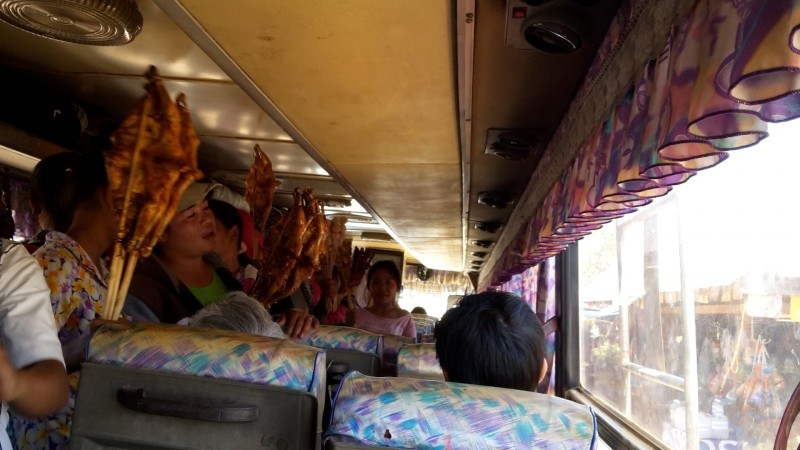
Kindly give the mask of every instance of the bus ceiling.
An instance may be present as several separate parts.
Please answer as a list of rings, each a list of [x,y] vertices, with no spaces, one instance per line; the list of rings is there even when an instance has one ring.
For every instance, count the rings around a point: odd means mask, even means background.
[[[94,26],[85,16],[73,16],[33,0],[22,7],[0,0],[0,162],[28,172],[37,159],[65,148],[82,149],[103,140],[142,94],[143,75],[150,64],[157,66],[170,93],[185,92],[201,142],[200,167],[209,176],[241,192],[255,143],[268,153],[283,184],[275,203],[287,203],[293,186],[313,185],[316,195],[328,201],[330,211],[355,217],[351,228],[372,232],[384,229],[412,257],[430,268],[461,271],[480,271],[528,183],[551,136],[562,120],[618,5],[618,0],[409,0],[404,2],[338,1],[211,2],[198,0],[136,0],[142,28],[126,45],[86,45],[50,39],[19,29],[38,15],[82,33]],[[129,7],[131,0],[105,0]]]

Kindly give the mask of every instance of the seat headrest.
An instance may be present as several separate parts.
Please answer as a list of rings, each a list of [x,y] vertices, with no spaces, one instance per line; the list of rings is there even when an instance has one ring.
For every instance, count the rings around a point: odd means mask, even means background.
[[[426,315],[412,314],[412,319],[417,329],[418,334],[432,334],[434,330],[435,326],[438,321],[434,318]]]
[[[344,378],[334,399],[331,422],[327,435],[335,439],[396,448],[535,448],[581,449],[594,448],[596,440],[596,420],[591,408],[560,398],[524,391],[430,380],[368,377],[353,371]]]
[[[143,323],[134,325],[108,324],[97,330],[91,338],[87,351],[87,362],[159,370],[174,373],[224,379],[277,386],[318,394],[324,385],[325,376],[325,353],[319,349],[283,340],[224,330],[151,323]]]
[[[407,374],[431,375],[441,377],[442,371],[437,358],[434,344],[426,343],[421,344],[407,344],[401,347],[398,354],[398,362],[397,364],[398,376],[402,377]]]
[[[299,343],[325,349],[333,349],[350,350],[374,354],[380,356],[383,354],[384,339],[383,336],[355,328],[339,326],[330,326],[322,325],[305,333],[303,337],[294,340]]]

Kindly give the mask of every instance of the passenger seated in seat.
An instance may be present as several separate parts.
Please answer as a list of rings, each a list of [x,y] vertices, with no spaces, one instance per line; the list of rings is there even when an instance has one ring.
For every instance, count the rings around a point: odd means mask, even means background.
[[[233,291],[226,294],[222,301],[207,306],[196,313],[190,320],[190,325],[199,327],[230,330],[263,336],[285,339],[286,337],[279,324],[273,321],[267,311],[259,302],[240,291]]]
[[[518,296],[506,292],[489,291],[463,297],[455,307],[444,314],[434,331],[436,351],[444,376],[447,381],[531,391],[535,391],[538,384],[545,376],[547,369],[543,328],[537,317],[528,305]]]

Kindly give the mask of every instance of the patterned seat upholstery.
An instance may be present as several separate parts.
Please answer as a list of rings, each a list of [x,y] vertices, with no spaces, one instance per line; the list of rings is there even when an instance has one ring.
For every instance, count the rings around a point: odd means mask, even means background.
[[[331,364],[343,363],[347,366],[347,370],[355,370],[372,375],[379,375],[384,349],[384,337],[380,335],[354,328],[339,326],[330,326],[322,325],[317,328],[305,333],[303,337],[297,338],[296,342],[327,350],[328,360]]]
[[[135,325],[107,325],[100,328],[92,337],[87,352],[87,362],[144,369],[151,369],[181,374],[223,379],[276,386],[308,392],[322,398],[325,374],[324,352],[289,341],[224,330],[216,330],[175,325],[144,323]]]
[[[422,314],[412,314],[412,319],[415,325],[417,333],[417,342],[432,342],[432,339],[435,326],[438,321],[439,320],[434,317]]]
[[[350,444],[396,448],[447,448],[470,449],[501,448],[573,449],[596,448],[596,420],[591,408],[563,399],[531,392],[465,384],[403,378],[377,378],[351,373],[342,382],[334,401],[331,423],[326,435],[328,448],[345,448]]]
[[[323,350],[282,339],[276,339],[231,331],[162,324],[107,324],[94,333],[86,351],[86,363],[82,367],[70,444],[70,448],[141,448],[164,449],[229,447],[233,441],[242,448],[253,448],[266,443],[288,449],[303,449],[320,446],[325,400],[326,356]]]
[[[425,343],[421,344],[407,344],[401,347],[398,356],[398,360],[397,369],[399,377],[439,380],[444,380],[443,374],[437,358],[434,344]]]
[[[403,336],[391,335],[384,335],[383,369],[383,376],[397,376],[397,361],[399,350],[404,345],[415,343],[415,339]]]
[[[383,351],[383,338],[382,336],[354,328],[341,326],[320,325],[317,329],[313,329],[303,335],[305,336],[296,339],[297,342],[320,348],[331,349],[350,350],[380,355]]]

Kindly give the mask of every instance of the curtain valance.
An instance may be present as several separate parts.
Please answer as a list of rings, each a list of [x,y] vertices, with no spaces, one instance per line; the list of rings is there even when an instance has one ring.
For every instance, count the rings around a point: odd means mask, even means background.
[[[668,193],[673,185],[685,182],[699,171],[723,162],[730,151],[752,146],[767,137],[767,123],[791,120],[800,114],[800,26],[800,2],[787,0],[699,0],[686,18],[675,24],[663,50],[643,68],[641,77],[612,109],[604,122],[598,124],[581,145],[572,164],[560,177],[527,223],[516,236],[483,284],[496,286],[509,281],[512,276],[560,252],[572,243],[608,222],[633,211]],[[588,76],[602,63],[602,50],[613,45],[623,27],[613,25]]]

